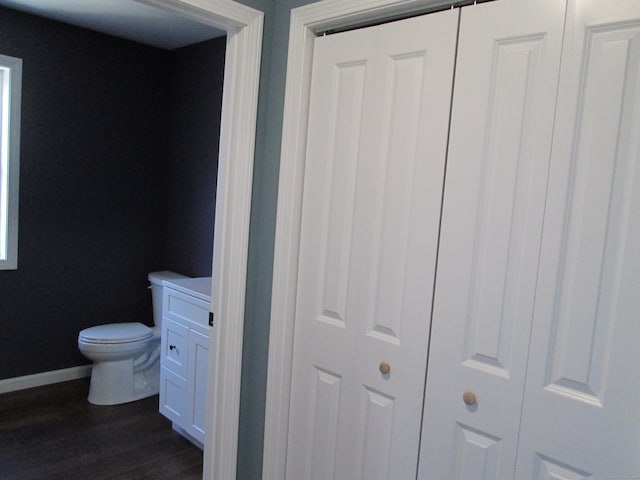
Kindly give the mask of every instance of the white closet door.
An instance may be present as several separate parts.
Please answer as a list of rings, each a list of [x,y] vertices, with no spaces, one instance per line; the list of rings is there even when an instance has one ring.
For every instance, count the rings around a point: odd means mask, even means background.
[[[440,244],[425,403],[419,478],[433,480],[457,479],[480,480],[513,479],[533,308],[535,287],[556,96],[565,8],[564,2],[556,0],[517,1],[504,0],[462,8]],[[468,406],[463,400],[464,392],[474,393],[476,401]]]
[[[402,480],[415,479],[417,464],[431,306],[458,15],[456,11],[445,12],[316,39],[311,94],[308,152],[306,161],[293,362],[290,420],[287,460],[287,479]]]
[[[570,2],[559,94],[540,268],[516,479],[640,479],[640,157],[640,2],[636,0],[579,0]]]

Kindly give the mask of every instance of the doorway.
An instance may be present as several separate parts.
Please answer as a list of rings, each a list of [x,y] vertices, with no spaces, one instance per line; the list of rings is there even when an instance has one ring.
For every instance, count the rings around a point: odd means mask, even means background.
[[[263,12],[229,0],[210,0],[195,6],[176,0],[133,0],[181,14],[193,20],[213,26],[227,32],[216,204],[213,263],[212,309],[215,317],[226,321],[218,323],[216,348],[210,348],[209,368],[207,403],[213,407],[207,413],[203,479],[210,480],[221,478],[235,478],[237,447],[245,293],[249,227],[260,60],[262,43]]]

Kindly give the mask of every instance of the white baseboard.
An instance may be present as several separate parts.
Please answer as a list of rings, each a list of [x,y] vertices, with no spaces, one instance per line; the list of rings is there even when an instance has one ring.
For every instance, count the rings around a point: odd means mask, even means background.
[[[0,381],[0,394],[61,382],[87,377],[91,376],[91,364],[58,370],[45,372],[24,376],[5,379]]]

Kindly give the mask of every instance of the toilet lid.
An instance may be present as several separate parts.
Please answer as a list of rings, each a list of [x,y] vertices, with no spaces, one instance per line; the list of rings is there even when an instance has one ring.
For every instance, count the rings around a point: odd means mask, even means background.
[[[88,328],[81,331],[79,335],[80,339],[86,342],[101,343],[126,343],[149,339],[153,334],[153,330],[143,324],[136,322],[130,323],[117,323],[101,325]]]

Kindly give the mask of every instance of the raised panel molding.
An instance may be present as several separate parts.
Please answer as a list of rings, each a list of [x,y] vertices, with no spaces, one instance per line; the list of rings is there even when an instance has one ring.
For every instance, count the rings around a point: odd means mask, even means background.
[[[591,474],[558,461],[539,454],[537,454],[534,466],[534,471],[532,476],[532,480],[583,480],[591,477]]]
[[[610,338],[614,328],[627,234],[632,215],[637,215],[631,205],[633,182],[637,168],[637,156],[629,155],[630,151],[639,151],[640,116],[636,114],[622,131],[631,110],[640,111],[640,65],[629,50],[640,48],[640,26],[636,23],[601,26],[587,30],[587,41],[583,61],[583,72],[578,105],[579,110],[566,205],[568,221],[565,226],[558,283],[560,287],[555,303],[551,343],[552,347],[547,372],[547,390],[598,406],[602,405],[606,387],[606,375],[610,353]]]
[[[479,480],[495,480],[497,472],[497,463],[499,458],[501,446],[500,439],[492,435],[462,424],[456,423],[455,452],[452,457],[453,461],[450,480],[474,479]]]
[[[363,454],[360,469],[359,478],[370,480],[384,480],[388,479],[389,460],[394,411],[394,398],[365,386],[364,403],[363,407],[365,426],[362,430]]]
[[[383,139],[379,153],[380,158],[375,184],[381,186],[379,190],[374,188],[370,192],[371,202],[376,204],[373,255],[379,258],[378,267],[372,274],[369,296],[371,300],[371,336],[398,346],[401,342],[408,267],[413,213],[417,207],[414,203],[416,162],[421,160],[417,154],[420,121],[424,80],[426,50],[403,55],[390,55],[383,67],[383,74],[386,78],[384,90],[379,96],[385,100],[382,109],[383,126],[380,135]],[[382,158],[391,158],[395,160],[388,165]]]
[[[532,209],[537,209],[540,195],[531,194],[536,180],[532,172],[537,160],[531,147],[536,140],[533,124],[539,92],[537,82],[542,54],[544,36],[528,36],[496,41],[493,52],[491,90],[487,102],[486,129],[484,138],[478,194],[473,261],[468,301],[464,365],[506,378],[510,376],[514,323],[522,321],[518,308],[526,294],[521,287],[523,273],[528,274],[522,267],[526,256],[531,254],[526,248],[527,241],[534,235],[539,225],[530,222]]]
[[[338,424],[338,411],[341,394],[341,377],[335,374],[316,367],[313,374],[315,379],[311,383],[313,391],[310,397],[313,404],[311,411],[313,416],[310,420],[312,425],[310,447],[306,453],[307,457],[305,479],[333,478],[335,466]]]
[[[343,326],[346,319],[346,300],[348,292],[349,267],[350,262],[355,194],[354,186],[358,164],[360,144],[360,127],[362,119],[362,107],[366,69],[366,61],[340,64],[335,68],[331,89],[331,109],[329,125],[333,126],[329,135],[329,158],[335,160],[327,167],[325,188],[331,193],[326,197],[329,204],[324,206],[322,217],[324,227],[322,231],[323,243],[323,266],[321,270],[323,278],[322,302],[323,316],[333,319],[337,325]]]

